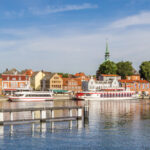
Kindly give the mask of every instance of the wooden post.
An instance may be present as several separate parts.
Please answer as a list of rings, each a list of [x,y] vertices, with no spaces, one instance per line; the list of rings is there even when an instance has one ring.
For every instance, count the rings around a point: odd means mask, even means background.
[[[40,125],[40,131],[42,132],[46,132],[46,122],[41,122]]]
[[[81,129],[83,124],[81,123],[83,123],[82,120],[77,120],[77,128],[80,129]]]
[[[41,110],[40,113],[40,121],[42,122],[46,122],[46,110]]]
[[[35,112],[33,111],[31,111],[31,117],[33,121],[35,118]]]
[[[13,125],[10,125],[10,131],[11,137],[13,135],[14,129]]]
[[[78,108],[77,111],[77,115],[78,117],[82,117],[82,108]]]
[[[50,124],[51,126],[51,130],[53,133],[54,129],[54,125],[55,125],[53,121],[52,120]],[[51,110],[51,118],[54,118],[55,117],[54,110]]]
[[[72,109],[69,109],[69,116],[72,117]],[[69,128],[72,129],[72,121],[69,121]]]
[[[3,112],[0,112],[0,125],[3,125],[4,123],[4,116]]]
[[[0,125],[0,139],[4,137],[4,126],[2,125]]]
[[[10,112],[10,121],[13,121],[13,112]]]
[[[34,137],[35,128],[35,124],[33,122],[31,125],[32,137]]]
[[[54,118],[54,110],[51,110],[51,118]]]
[[[81,120],[82,116],[82,108],[78,108],[77,116],[78,116],[77,124],[77,128],[80,129],[82,128],[82,118]]]
[[[72,109],[69,109],[69,116],[72,117]]]

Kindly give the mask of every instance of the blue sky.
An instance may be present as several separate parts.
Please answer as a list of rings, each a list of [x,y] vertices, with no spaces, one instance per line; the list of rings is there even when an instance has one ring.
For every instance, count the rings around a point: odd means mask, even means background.
[[[30,68],[34,70],[42,70],[42,69],[53,72],[70,72],[68,73],[84,72],[87,74],[95,74],[98,67],[104,60],[106,38],[108,38],[109,44],[109,48],[111,55],[111,60],[116,62],[129,60],[133,62],[133,66],[137,69],[142,61],[149,60],[150,50],[150,0],[0,0],[0,50],[1,54],[0,56],[1,72],[8,68],[16,68],[19,70]]]

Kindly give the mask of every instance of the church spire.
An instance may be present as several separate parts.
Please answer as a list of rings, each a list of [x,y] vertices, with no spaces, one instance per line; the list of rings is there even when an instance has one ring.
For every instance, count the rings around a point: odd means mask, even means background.
[[[109,59],[110,53],[109,52],[108,45],[108,41],[106,41],[106,48],[105,57],[105,61],[108,61]]]

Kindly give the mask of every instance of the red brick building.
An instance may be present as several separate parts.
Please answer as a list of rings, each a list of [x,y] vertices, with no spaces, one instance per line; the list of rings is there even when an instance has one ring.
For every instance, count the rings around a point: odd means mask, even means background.
[[[140,93],[150,94],[150,82],[146,81],[147,80],[142,80],[140,77],[140,75],[134,75],[130,76],[127,76],[126,79],[119,80],[119,81],[122,86],[123,87],[128,88],[126,87],[130,88],[131,91],[137,91],[135,92],[142,94]]]
[[[3,93],[11,93],[12,91],[21,90],[25,90],[30,89],[30,77],[26,75],[18,74],[17,75],[13,74],[2,74],[2,89]]]
[[[80,79],[74,78],[62,78],[63,80],[63,90],[71,91],[74,92],[78,92],[82,91],[82,83]]]

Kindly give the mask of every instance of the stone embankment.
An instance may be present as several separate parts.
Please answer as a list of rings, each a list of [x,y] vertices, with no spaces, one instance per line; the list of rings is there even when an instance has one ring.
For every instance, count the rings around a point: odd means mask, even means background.
[[[0,95],[0,101],[7,101],[8,99],[8,97]]]
[[[150,95],[142,95],[141,94],[140,99],[150,99]]]
[[[72,99],[72,95],[66,94],[55,94],[54,96],[55,100],[67,100]]]

